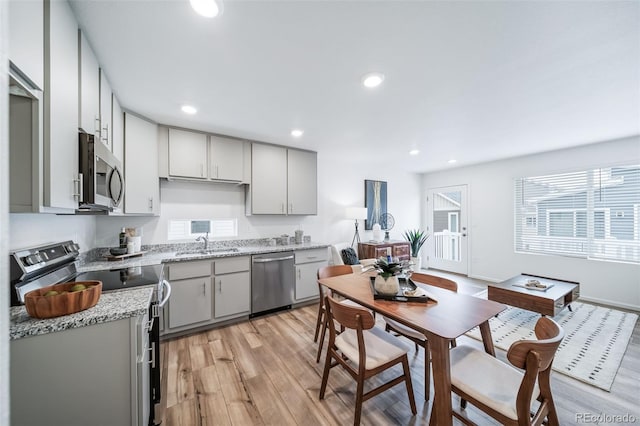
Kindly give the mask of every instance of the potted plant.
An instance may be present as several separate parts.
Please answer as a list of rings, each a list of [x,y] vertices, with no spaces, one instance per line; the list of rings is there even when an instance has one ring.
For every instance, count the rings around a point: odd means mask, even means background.
[[[403,233],[405,239],[410,243],[411,251],[411,261],[414,266],[413,267],[414,270],[421,270],[421,258],[419,254],[421,248],[428,238],[429,236],[426,232],[419,229],[415,229],[413,230],[407,230]]]
[[[385,257],[381,257],[371,266],[378,272],[374,282],[375,289],[380,293],[390,295],[397,294],[399,290],[399,284],[397,276],[409,269],[409,263],[405,261],[396,262],[388,261]]]

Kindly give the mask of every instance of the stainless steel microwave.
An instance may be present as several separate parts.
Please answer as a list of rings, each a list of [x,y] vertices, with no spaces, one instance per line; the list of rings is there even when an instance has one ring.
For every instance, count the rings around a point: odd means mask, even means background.
[[[78,210],[85,211],[98,211],[121,212],[122,208],[124,192],[124,180],[121,163],[109,150],[106,146],[91,134],[80,132],[79,136],[80,146],[80,156],[79,161],[82,186],[80,191],[81,197]]]

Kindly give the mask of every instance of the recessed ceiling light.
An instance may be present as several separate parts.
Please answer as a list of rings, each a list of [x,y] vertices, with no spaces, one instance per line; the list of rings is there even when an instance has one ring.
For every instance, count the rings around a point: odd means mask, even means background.
[[[457,160],[455,159],[452,159],[448,160],[448,162],[449,164],[453,164],[457,162]]]
[[[184,113],[192,115],[197,113],[197,109],[194,107],[190,105],[183,105],[181,108],[181,109]]]
[[[409,154],[413,156],[417,155],[421,152],[417,149],[413,149],[409,151]]]
[[[304,132],[303,130],[299,129],[293,129],[291,132],[291,134],[292,136],[297,138],[302,136]]]
[[[205,17],[212,18],[218,16],[222,11],[222,0],[190,0],[190,3],[193,9],[199,14]]]
[[[370,73],[365,75],[362,79],[362,83],[365,87],[372,88],[379,86],[384,80],[384,74],[375,72],[374,73]]]

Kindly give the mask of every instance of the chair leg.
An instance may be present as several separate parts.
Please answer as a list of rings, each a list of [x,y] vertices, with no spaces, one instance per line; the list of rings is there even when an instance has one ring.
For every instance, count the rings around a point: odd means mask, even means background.
[[[324,318],[324,320],[322,324],[322,330],[320,336],[320,341],[318,345],[316,363],[319,363],[322,351],[322,349],[327,329],[328,324],[328,317],[325,313]]]
[[[411,379],[409,366],[408,361],[406,354],[405,354],[402,359],[403,370],[404,372],[405,383],[411,409],[413,415],[415,415],[417,412],[412,384]]]
[[[362,376],[358,376],[357,381],[356,398],[355,405],[354,422],[354,426],[359,426],[360,424],[361,415],[363,399],[364,387],[364,379]]]
[[[431,368],[430,363],[430,354],[429,341],[426,339],[424,349],[425,355],[425,361],[424,359],[425,367],[425,372],[424,376],[425,386],[425,401],[428,401],[430,398],[430,372]]]
[[[320,400],[324,399],[326,387],[328,380],[329,373],[331,366],[330,367],[332,357],[330,347],[329,349],[328,347],[327,352],[325,359],[325,366],[323,371],[323,375],[321,385],[319,396]]]
[[[323,309],[321,304],[319,304],[318,314],[317,318],[315,331],[314,338],[314,342],[317,342],[319,334],[320,328],[324,319],[324,309]]]

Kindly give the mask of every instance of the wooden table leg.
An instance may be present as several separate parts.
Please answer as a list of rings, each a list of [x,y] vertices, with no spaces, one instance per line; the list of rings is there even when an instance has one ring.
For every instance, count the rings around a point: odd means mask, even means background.
[[[449,350],[450,340],[427,332],[431,350],[433,379],[434,383],[434,396],[429,425],[446,426],[452,426],[452,412],[451,389],[450,364],[450,357]]]
[[[486,353],[487,353],[495,357],[495,350],[492,338],[489,322],[485,321],[479,326],[484,346]]]

